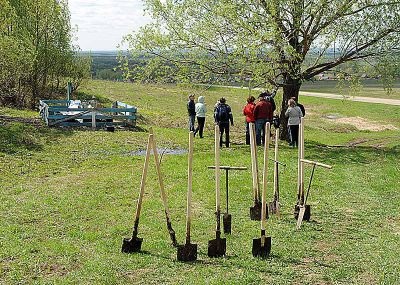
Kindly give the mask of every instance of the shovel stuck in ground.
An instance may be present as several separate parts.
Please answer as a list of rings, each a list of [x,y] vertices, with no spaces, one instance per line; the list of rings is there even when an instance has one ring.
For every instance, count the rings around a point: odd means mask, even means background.
[[[267,179],[268,157],[269,140],[270,136],[269,133],[270,129],[270,125],[268,122],[266,125],[265,137],[264,154],[263,184],[262,197],[261,226],[261,238],[253,239],[252,253],[254,257],[260,257],[264,258],[269,256],[271,249],[271,237],[266,237],[266,197]]]
[[[154,135],[150,134],[148,140],[144,165],[141,181],[139,197],[138,199],[134,225],[133,229],[133,233],[131,238],[124,238],[121,251],[125,253],[131,253],[140,251],[143,239],[137,237],[138,233],[138,228],[141,209],[142,202],[144,194],[145,184],[148,168],[150,155],[151,143]]]
[[[330,169],[332,168],[332,166],[313,161],[302,159],[301,158],[301,162],[310,164],[313,166],[308,186],[306,195],[303,204],[299,205],[299,213],[297,221],[296,229],[300,229],[302,221],[304,220],[309,221],[311,213],[310,212],[310,205],[305,204],[307,203],[307,202],[314,174],[315,168],[317,166],[319,166]]]
[[[268,209],[271,214],[276,214],[279,218],[280,216],[280,204],[279,199],[280,195],[279,190],[279,164],[282,164],[283,166],[287,166],[286,165],[278,161],[278,148],[279,132],[279,128],[276,128],[275,135],[275,146],[274,159],[272,159],[274,162],[274,197],[273,201],[269,203],[269,209]]]
[[[257,153],[257,149],[255,137],[255,127],[254,123],[249,123],[250,141],[251,158],[252,166],[252,181],[253,195],[254,203],[252,207],[250,207],[250,216],[251,220],[261,220],[261,209],[262,207],[260,199],[259,183],[258,170]]]
[[[176,247],[178,244],[176,238],[175,232],[172,227],[172,225],[170,217],[170,213],[167,201],[167,197],[165,191],[164,185],[161,172],[160,162],[158,157],[158,153],[155,139],[152,128],[150,128],[149,131],[152,136],[153,134],[152,143],[152,147],[155,161],[156,169],[158,177],[160,189],[162,201],[164,206],[164,212],[165,212],[167,228],[172,242],[172,245]]]
[[[295,206],[294,207],[294,217],[297,221],[299,215],[300,207],[304,202],[304,167],[302,161],[301,163],[301,159],[304,159],[304,118],[301,118],[300,120],[298,136],[298,172],[297,187],[298,191],[297,196],[297,201]],[[306,211],[306,215],[305,213],[304,218],[310,217],[310,207],[307,208],[309,209],[305,209]]]
[[[177,251],[177,257],[178,261],[195,261],[197,258],[197,244],[192,244],[190,241],[191,216],[191,209],[192,191],[192,187],[193,153],[193,149],[194,133],[190,131],[189,136],[189,143],[188,166],[188,182],[187,205],[186,228],[186,243],[183,245],[179,245]]]
[[[215,127],[215,170],[216,192],[216,238],[212,240],[209,240],[208,245],[208,257],[220,257],[226,255],[226,238],[220,238],[221,233],[220,228],[220,214],[221,216],[220,209],[220,159],[219,136],[219,128],[217,124]]]

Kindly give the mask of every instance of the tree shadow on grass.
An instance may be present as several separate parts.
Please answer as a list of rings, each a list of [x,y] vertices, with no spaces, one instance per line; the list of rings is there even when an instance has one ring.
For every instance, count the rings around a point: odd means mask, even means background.
[[[10,154],[14,154],[22,152],[38,152],[43,150],[44,144],[52,141],[56,141],[59,137],[70,136],[74,132],[66,130],[51,129],[44,125],[44,124],[40,119],[34,118],[32,119],[20,117],[15,117],[1,116],[0,121],[0,153]]]
[[[313,160],[330,164],[367,164],[371,162],[371,158],[383,155],[386,157],[390,157],[394,158],[400,156],[400,145],[390,148],[379,148],[372,146],[331,146],[314,141],[305,140],[305,157],[312,157]]]

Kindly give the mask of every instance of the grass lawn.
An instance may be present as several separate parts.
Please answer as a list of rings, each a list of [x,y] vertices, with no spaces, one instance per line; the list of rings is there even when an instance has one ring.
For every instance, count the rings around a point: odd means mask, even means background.
[[[366,79],[361,81],[361,86],[356,90],[350,87],[349,83],[345,83],[342,85],[338,84],[338,81],[334,80],[324,80],[312,82],[306,82],[302,85],[301,90],[302,91],[339,94],[345,96],[351,96],[372,97],[379,98],[396,99],[400,99],[400,80],[395,81],[393,85],[392,92],[388,94],[384,89],[382,84],[379,80],[373,79]]]
[[[135,151],[145,149],[149,127],[153,127],[159,148],[187,149],[187,121],[186,108],[187,94],[203,92],[188,87],[140,85],[91,80],[83,89],[81,96],[101,97],[103,102],[118,100],[137,106],[140,114],[137,131],[118,130],[113,132],[48,128],[41,125],[36,112],[0,108],[0,215],[0,284],[294,284],[400,284],[400,278],[400,162],[400,107],[306,97],[301,99],[307,110],[305,134],[305,158],[333,165],[332,171],[317,167],[309,199],[312,209],[311,222],[305,222],[300,230],[296,232],[292,211],[296,200],[297,150],[288,147],[286,142],[280,142],[279,159],[288,165],[280,173],[282,214],[280,220],[274,216],[267,222],[267,232],[272,238],[271,257],[263,261],[251,256],[252,239],[260,237],[259,223],[249,219],[249,208],[252,204],[251,171],[230,171],[230,211],[232,215],[232,235],[227,236],[227,254],[226,258],[212,259],[207,257],[207,241],[215,238],[215,188],[214,173],[206,167],[214,164],[212,108],[218,97],[225,96],[232,107],[235,118],[231,149],[221,148],[221,164],[251,167],[249,147],[244,144],[244,120],[240,113],[249,92],[236,89],[212,88],[203,93],[209,108],[204,139],[195,138],[193,198],[192,242],[199,246],[198,262],[184,263],[176,261],[176,249],[170,246],[154,163],[151,159],[138,235],[144,239],[141,253],[129,255],[120,253],[123,238],[131,235],[144,158]],[[185,230],[187,154],[164,154],[161,165],[174,228],[179,242],[184,243]],[[269,168],[268,200],[272,200],[272,163]],[[221,171],[221,188],[225,190],[224,175]],[[306,168],[306,183],[311,172]],[[259,162],[263,155],[259,149]]]

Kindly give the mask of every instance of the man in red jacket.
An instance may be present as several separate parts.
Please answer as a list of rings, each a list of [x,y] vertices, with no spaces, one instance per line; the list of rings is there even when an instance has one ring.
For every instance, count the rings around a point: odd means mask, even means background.
[[[256,130],[256,141],[257,145],[260,145],[265,143],[265,124],[268,122],[272,123],[273,115],[273,107],[271,103],[265,99],[265,95],[266,94],[262,93],[258,96],[259,100],[254,109],[254,115]]]

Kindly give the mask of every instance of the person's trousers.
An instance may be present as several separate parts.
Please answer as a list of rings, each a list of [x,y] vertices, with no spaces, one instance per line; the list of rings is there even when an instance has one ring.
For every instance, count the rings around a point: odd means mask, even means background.
[[[197,121],[198,125],[195,131],[195,134],[199,133],[200,138],[203,138],[203,131],[205,123],[205,117],[197,117]]]
[[[249,122],[246,122],[246,145],[250,145],[250,130],[251,132]]]
[[[193,115],[189,115],[189,131],[193,131],[194,133],[195,129],[195,117],[197,116]]]
[[[297,146],[298,148],[298,141],[299,129],[299,125],[289,125],[288,128],[290,141],[290,145],[293,146]]]
[[[259,145],[264,144],[265,140],[265,125],[268,120],[266,119],[258,119],[255,121],[256,133],[256,144]]]
[[[220,147],[222,147],[223,143],[223,137],[225,131],[225,143],[226,147],[229,147],[230,143],[229,138],[229,122],[221,122],[219,123],[220,135]]]

